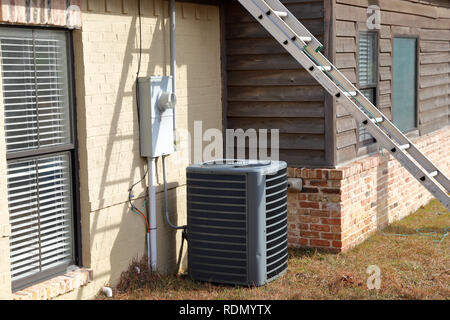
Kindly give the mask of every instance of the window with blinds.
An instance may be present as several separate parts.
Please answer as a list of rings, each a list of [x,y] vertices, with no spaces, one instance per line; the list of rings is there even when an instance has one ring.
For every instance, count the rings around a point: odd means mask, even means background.
[[[72,162],[74,156],[72,104],[69,73],[68,33],[63,31],[20,29],[0,27],[0,49],[1,85],[8,167],[8,201],[10,221],[12,231],[10,239],[11,255],[11,268],[13,288],[19,288],[62,271],[74,262],[74,225],[73,220],[74,202],[72,188],[73,177]]]
[[[375,105],[377,104],[376,97],[377,97],[378,75],[378,47],[377,43],[378,39],[378,34],[375,32],[359,32],[359,68],[358,72],[359,78],[359,87],[362,94],[363,94]],[[359,131],[359,141],[364,144],[372,142],[373,138],[367,131],[364,126],[360,126]]]

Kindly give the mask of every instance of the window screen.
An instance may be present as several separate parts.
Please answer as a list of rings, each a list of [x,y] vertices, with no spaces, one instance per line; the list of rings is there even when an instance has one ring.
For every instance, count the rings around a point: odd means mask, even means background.
[[[8,166],[8,200],[10,220],[12,231],[10,239],[11,251],[11,268],[13,288],[18,288],[65,269],[74,259],[73,225],[72,166],[74,147],[72,139],[71,107],[67,33],[63,31],[48,31],[2,27],[0,31],[0,49],[2,101],[5,115],[4,120]]]
[[[359,84],[360,90],[375,106],[377,103],[376,99],[377,93],[378,53],[377,41],[378,37],[377,33],[373,32],[361,32],[359,35]],[[360,126],[359,131],[359,141],[363,143],[369,143],[374,140],[371,136],[364,127],[364,126]]]

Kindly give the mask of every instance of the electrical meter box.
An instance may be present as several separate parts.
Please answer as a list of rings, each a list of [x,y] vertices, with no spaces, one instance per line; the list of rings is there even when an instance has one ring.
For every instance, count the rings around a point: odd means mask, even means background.
[[[140,123],[140,148],[142,157],[150,157],[152,158],[170,154],[174,152],[174,127],[173,123],[174,113],[174,109],[176,102],[176,97],[172,87],[172,76],[152,76],[150,77],[143,77],[138,79],[138,91]]]

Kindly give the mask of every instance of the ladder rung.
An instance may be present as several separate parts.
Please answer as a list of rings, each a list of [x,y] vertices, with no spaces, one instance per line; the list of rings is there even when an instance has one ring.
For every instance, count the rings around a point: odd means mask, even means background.
[[[370,120],[374,123],[380,123],[384,121],[384,119],[382,118],[378,118],[374,119],[372,119]]]
[[[300,37],[301,40],[306,43],[309,42],[313,41],[312,40],[312,38],[310,37],[302,37],[304,36]]]
[[[428,175],[431,177],[435,177],[440,173],[437,171],[435,171],[431,173]]]
[[[276,15],[280,17],[280,18],[284,18],[288,16],[288,13],[283,11],[274,11]]]
[[[340,99],[346,97],[343,102],[344,106],[357,120],[362,120],[363,125],[384,123],[380,126],[368,125],[368,131],[380,145],[389,150],[402,165],[413,175],[419,174],[418,178],[427,189],[450,210],[450,198],[448,194],[450,190],[450,181],[443,172],[433,165],[431,161],[413,145],[401,131],[384,115],[377,110],[376,106],[367,99],[363,98],[363,94],[320,52],[323,46],[289,11],[281,2],[296,2],[294,1],[268,0],[238,0],[252,15],[258,18],[260,23],[276,40],[285,45],[288,52],[305,68],[312,72],[315,78],[327,92]],[[265,15],[270,15],[278,17],[274,19],[264,19]],[[327,76],[326,72],[331,71],[333,76]],[[372,119],[366,115],[372,112]],[[323,72],[313,72],[317,68]],[[402,146],[399,142],[407,143]],[[289,44],[294,41],[295,46]],[[302,40],[301,45],[297,42]]]
[[[399,149],[404,150],[408,149],[412,146],[410,144],[406,144],[399,147],[401,148]]]
[[[358,94],[357,93],[356,91],[351,91],[353,92],[347,92],[343,93],[347,96],[351,96],[354,97]]]
[[[325,71],[331,71],[332,69],[332,67],[330,66],[322,66],[318,67],[320,69],[318,70]]]

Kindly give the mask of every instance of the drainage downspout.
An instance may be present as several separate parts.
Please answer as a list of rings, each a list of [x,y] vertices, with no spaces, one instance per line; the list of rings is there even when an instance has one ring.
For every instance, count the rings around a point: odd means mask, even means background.
[[[148,195],[149,201],[148,212],[149,216],[150,232],[147,239],[148,249],[148,264],[153,272],[157,271],[157,241],[156,208],[156,162],[155,158],[148,158]]]

